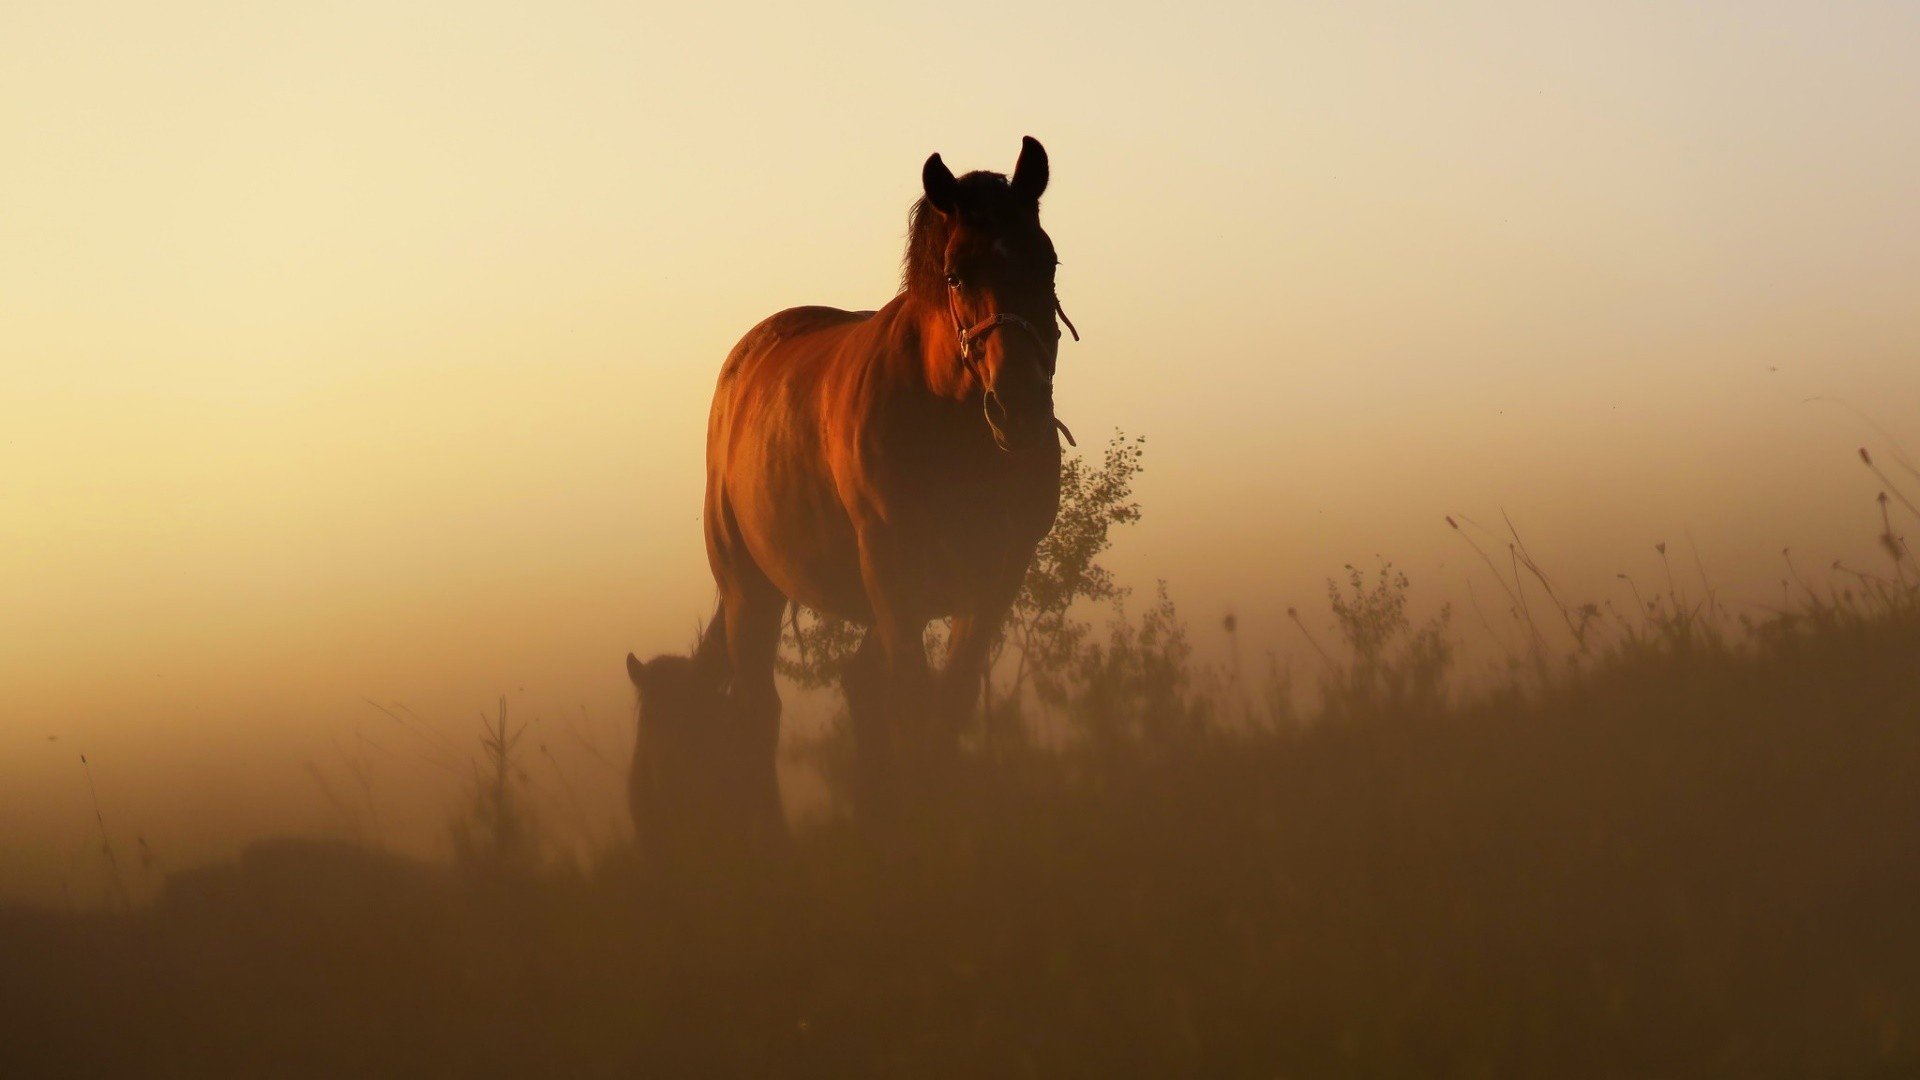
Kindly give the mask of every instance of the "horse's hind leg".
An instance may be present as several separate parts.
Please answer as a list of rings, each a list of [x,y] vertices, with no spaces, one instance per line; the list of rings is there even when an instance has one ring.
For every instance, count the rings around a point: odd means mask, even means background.
[[[779,796],[777,765],[781,705],[774,679],[774,668],[786,599],[767,582],[763,587],[735,587],[723,596],[726,642],[732,675],[727,698],[730,723],[735,725],[748,758],[744,765],[751,788],[745,796],[755,802],[756,832],[774,843],[783,842],[787,831]]]

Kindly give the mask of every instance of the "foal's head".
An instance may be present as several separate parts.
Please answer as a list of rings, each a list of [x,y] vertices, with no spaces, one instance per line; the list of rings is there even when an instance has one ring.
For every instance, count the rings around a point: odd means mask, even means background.
[[[664,654],[644,663],[629,653],[627,667],[638,696],[637,738],[629,778],[629,801],[638,840],[649,856],[674,858],[753,845],[772,828],[778,814],[777,789],[772,778],[773,762],[747,741],[728,711],[722,676],[696,658]]]
[[[1053,382],[1060,336],[1054,282],[1057,260],[1053,244],[1039,222],[1038,204],[1050,178],[1046,152],[1037,140],[1026,137],[1012,177],[978,170],[956,178],[936,153],[925,162],[922,175],[924,195],[913,207],[905,286],[916,299],[945,312],[970,377],[976,384],[993,437],[1003,450],[1014,450],[1053,438]]]

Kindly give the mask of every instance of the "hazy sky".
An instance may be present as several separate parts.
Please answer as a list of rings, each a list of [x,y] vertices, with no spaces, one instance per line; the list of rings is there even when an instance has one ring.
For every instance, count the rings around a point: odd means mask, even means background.
[[[1255,642],[1288,649],[1286,605],[1315,610],[1325,575],[1380,552],[1405,563],[1428,598],[1459,597],[1474,564],[1441,515],[1514,516],[1540,558],[1586,595],[1604,596],[1616,571],[1658,573],[1652,542],[1692,536],[1713,575],[1760,598],[1776,594],[1782,545],[1815,566],[1872,559],[1874,483],[1852,450],[1885,443],[1835,396],[1920,447],[1920,9],[1910,4],[783,5],[465,4],[111,4],[7,2],[0,10],[0,846],[0,895],[54,891],[94,827],[77,753],[91,755],[105,812],[182,850],[242,828],[325,822],[299,765],[360,724],[405,748],[360,699],[403,700],[457,733],[501,691],[545,717],[584,705],[613,742],[624,729],[622,654],[681,648],[711,603],[697,520],[706,399],[725,350],[762,315],[799,302],[872,308],[890,298],[920,162],[936,149],[956,168],[1010,168],[1024,133],[1045,141],[1054,167],[1043,215],[1061,254],[1060,292],[1086,339],[1063,350],[1057,402],[1085,446],[1117,426],[1149,437],[1146,516],[1114,557],[1136,585],[1162,577],[1198,628],[1232,607]]]

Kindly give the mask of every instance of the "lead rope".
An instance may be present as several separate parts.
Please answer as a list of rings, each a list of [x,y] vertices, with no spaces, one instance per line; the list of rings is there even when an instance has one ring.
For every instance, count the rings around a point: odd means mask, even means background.
[[[1072,321],[1065,311],[1056,293],[1055,300],[1055,311],[1067,328],[1076,342],[1081,340],[1077,330]],[[1060,434],[1064,436],[1069,446],[1077,449],[1077,442],[1067,425],[1055,415],[1053,422]]]

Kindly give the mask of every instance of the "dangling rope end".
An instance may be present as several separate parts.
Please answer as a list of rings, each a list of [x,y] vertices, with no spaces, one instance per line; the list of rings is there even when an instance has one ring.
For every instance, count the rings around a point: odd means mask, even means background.
[[[1063,307],[1056,296],[1055,308],[1056,312],[1064,323],[1076,342],[1081,340],[1079,335],[1072,321],[1065,312]]]

